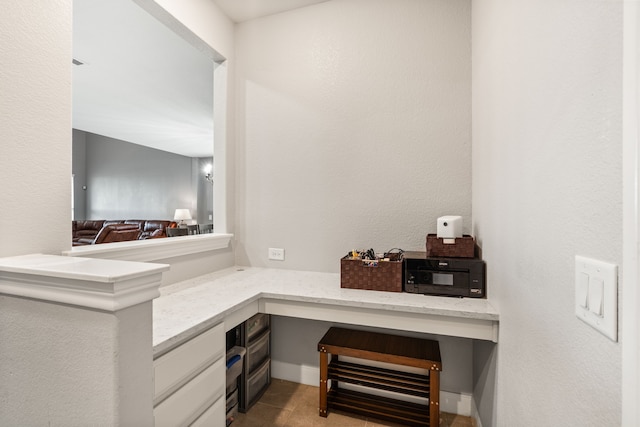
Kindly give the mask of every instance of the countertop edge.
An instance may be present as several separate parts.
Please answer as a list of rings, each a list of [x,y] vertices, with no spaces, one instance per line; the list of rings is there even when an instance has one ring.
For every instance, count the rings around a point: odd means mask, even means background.
[[[248,267],[238,271],[237,281],[231,268],[169,286],[158,300],[164,303],[156,307],[154,302],[153,356],[157,358],[210,328],[222,322],[237,311],[253,303],[262,304],[262,299],[286,303],[315,304],[321,307],[341,307],[411,315],[439,316],[443,318],[488,322],[497,327],[499,320],[499,314],[487,299],[458,299],[410,294],[417,299],[407,298],[407,294],[401,293],[391,295],[386,292],[374,291],[335,289],[337,274],[256,268]],[[439,298],[420,304],[414,303],[418,298]],[[311,286],[298,294],[293,292],[298,289],[301,283]],[[237,292],[229,293],[229,283],[238,284]],[[321,295],[327,288],[329,295]],[[207,299],[217,303],[208,304]],[[354,292],[366,293],[361,295]]]

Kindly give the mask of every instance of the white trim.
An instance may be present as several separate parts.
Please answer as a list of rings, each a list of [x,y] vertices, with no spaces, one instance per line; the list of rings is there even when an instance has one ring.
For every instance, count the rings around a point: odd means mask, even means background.
[[[149,262],[198,253],[222,249],[228,247],[233,234],[214,233],[197,235],[123,242],[110,243],[95,245],[77,246],[68,251],[64,251],[63,255],[74,257],[83,257],[144,262]]]
[[[440,403],[441,411],[469,417],[473,417],[472,409],[475,405],[471,394],[450,392],[441,390],[440,393]]]
[[[319,387],[319,367],[304,365],[298,365],[275,360],[271,359],[271,375],[272,377],[296,383]]]
[[[0,294],[29,298],[108,311],[116,311],[149,301],[160,296],[159,289],[163,272],[169,269],[169,265],[125,262],[121,261],[88,259],[36,254],[24,256],[5,258],[0,259]]]
[[[310,302],[283,300],[276,297],[267,298],[261,297],[259,304],[259,312],[264,313],[284,316],[361,325],[365,323],[369,326],[460,337],[485,340],[497,342],[498,338],[498,321],[420,313],[393,311],[386,311],[375,309]],[[364,323],[362,319],[368,319]]]
[[[230,160],[227,154],[228,137],[227,136],[227,111],[230,109],[227,91],[229,86],[228,61],[214,63],[213,85],[214,85],[213,99],[214,133],[213,149],[214,155],[213,216],[214,230],[225,231],[229,231],[227,218],[228,206],[233,206],[233,201],[229,199],[227,175],[229,169],[228,164]],[[216,201],[223,201],[217,204]]]
[[[638,82],[638,74],[640,66],[640,58],[638,54],[639,38],[640,9],[636,1],[624,2],[623,59],[623,235],[623,261],[621,295],[622,317],[621,321],[622,365],[622,426],[640,426],[640,407],[637,403],[640,399],[640,340],[638,339],[640,319],[639,264],[640,222],[640,212],[638,208],[638,201],[640,197],[640,189],[638,183],[640,152],[638,145],[639,105],[640,90]]]
[[[476,404],[475,399],[471,398],[471,416],[475,421],[475,427],[482,427],[482,424],[479,412],[478,411]]]

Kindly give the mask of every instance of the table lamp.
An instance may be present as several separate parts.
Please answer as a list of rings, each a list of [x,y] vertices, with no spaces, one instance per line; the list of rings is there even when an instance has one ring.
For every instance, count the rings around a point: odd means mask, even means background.
[[[191,220],[192,218],[189,209],[176,209],[175,212],[174,216],[174,220],[179,221],[178,225],[180,226],[178,227],[185,227],[186,225],[185,220]]]

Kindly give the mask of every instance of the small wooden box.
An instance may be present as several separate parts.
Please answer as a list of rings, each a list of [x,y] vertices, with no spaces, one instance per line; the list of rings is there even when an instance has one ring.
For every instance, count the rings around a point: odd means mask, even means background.
[[[398,292],[402,292],[403,288],[403,261],[385,261],[379,260],[374,262],[366,260],[356,259],[352,259],[348,257],[341,258],[341,288],[346,288]]]
[[[444,239],[438,238],[436,234],[428,234],[426,240],[426,247],[427,257],[461,258],[474,258],[476,255],[476,250],[475,239],[469,235],[465,235],[461,238],[456,238],[454,243],[444,243]]]

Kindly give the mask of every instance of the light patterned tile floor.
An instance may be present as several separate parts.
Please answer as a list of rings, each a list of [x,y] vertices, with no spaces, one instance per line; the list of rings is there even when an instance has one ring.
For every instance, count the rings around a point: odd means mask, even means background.
[[[272,379],[271,385],[257,403],[245,414],[239,414],[230,427],[361,427],[396,427],[400,425],[360,416],[337,411],[330,411],[328,417],[324,418],[318,415],[318,387],[304,385],[277,379]],[[472,418],[442,412],[439,427],[475,427],[475,423]]]

